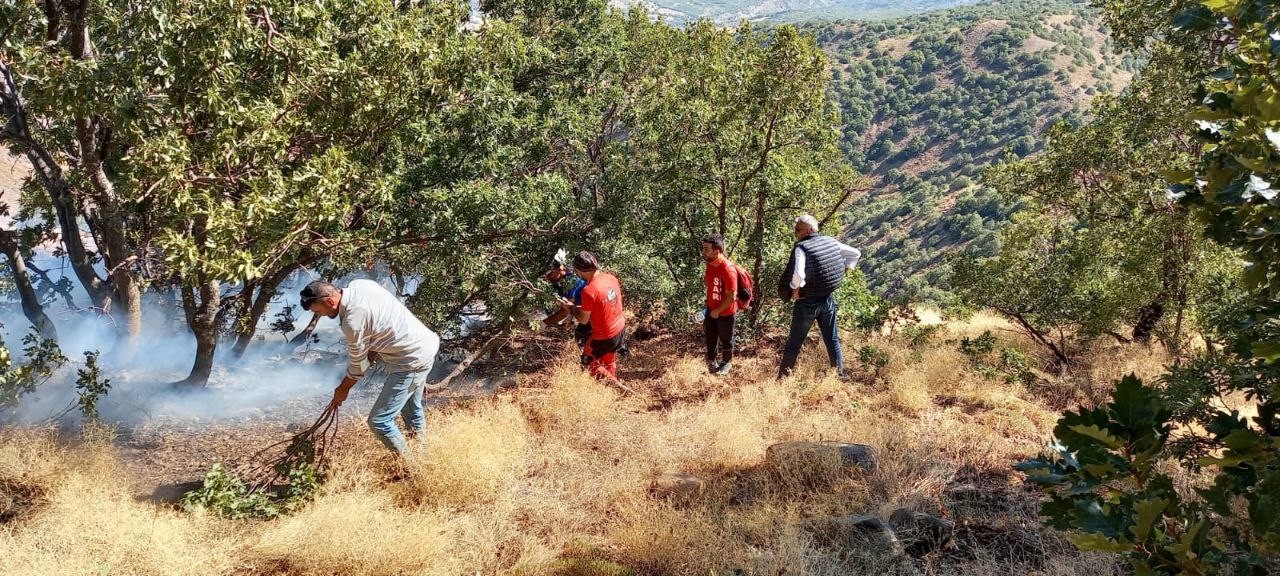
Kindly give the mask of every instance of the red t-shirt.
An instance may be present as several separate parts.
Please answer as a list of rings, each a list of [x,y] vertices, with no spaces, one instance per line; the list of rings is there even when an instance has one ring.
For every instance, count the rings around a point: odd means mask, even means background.
[[[727,299],[732,303],[720,314],[726,316],[735,314],[737,310],[736,298],[738,286],[736,269],[728,259],[722,257],[716,262],[707,264],[704,276],[706,288],[706,306],[708,311],[716,309]]]
[[[621,286],[616,276],[603,272],[597,272],[590,282],[581,291],[581,306],[584,311],[590,312],[590,323],[592,327],[591,339],[596,340],[610,339],[621,333],[625,325]]]

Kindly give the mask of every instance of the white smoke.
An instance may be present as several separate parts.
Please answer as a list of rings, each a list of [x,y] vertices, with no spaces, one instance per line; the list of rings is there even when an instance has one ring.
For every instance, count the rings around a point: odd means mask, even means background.
[[[298,291],[312,275],[300,273],[280,290],[259,322],[257,334],[242,358],[232,358],[233,338],[226,338],[219,343],[213,372],[205,388],[173,385],[187,376],[195,359],[195,342],[183,319],[181,310],[152,292],[144,294],[143,337],[131,346],[124,341],[110,318],[95,313],[69,310],[59,298],[48,303],[45,309],[57,328],[59,348],[71,361],[35,391],[23,397],[17,409],[0,417],[0,421],[31,423],[57,418],[76,419],[80,416],[72,407],[78,397],[75,386],[78,370],[84,366],[84,351],[98,351],[102,376],[110,380],[110,392],[98,402],[103,420],[126,425],[165,422],[254,419],[280,411],[319,413],[344,374],[346,363],[345,347],[336,319],[321,318],[309,342],[294,347],[287,340],[304,328],[312,314],[298,309]],[[27,360],[21,356],[22,338],[32,327],[14,301],[0,307],[0,321],[4,326],[3,339],[19,364]],[[46,252],[37,252],[33,262],[55,279],[67,269],[62,261]],[[287,335],[270,331],[270,325],[287,305],[294,306],[295,330]],[[74,281],[76,302],[82,305],[88,298]],[[363,381],[360,389],[372,385]]]

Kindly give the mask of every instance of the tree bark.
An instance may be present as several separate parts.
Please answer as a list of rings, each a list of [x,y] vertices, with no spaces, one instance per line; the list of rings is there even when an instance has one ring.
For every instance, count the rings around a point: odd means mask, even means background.
[[[46,314],[31,281],[26,269],[25,262],[21,254],[15,232],[8,230],[0,230],[0,249],[9,260],[11,272],[20,297],[22,309],[26,317],[36,329],[38,334],[43,338],[56,340],[57,336],[56,330],[50,318]]]
[[[749,319],[749,327],[756,328],[759,318],[759,312],[762,307],[762,302],[767,298],[768,290],[760,291],[762,274],[765,225],[765,189],[762,184],[757,192],[755,212],[755,226],[753,234],[755,241],[753,271],[752,276],[755,280],[756,286],[756,292]]]
[[[288,341],[292,347],[304,344],[314,331],[321,317],[319,314],[315,314],[313,313],[310,321],[303,331]]]
[[[111,305],[111,290],[94,269],[92,256],[85,246],[78,222],[79,214],[68,183],[62,175],[58,174],[47,186],[59,225],[63,247],[74,273],[89,296],[91,306],[109,313]]]
[[[69,261],[77,278],[90,296],[91,306],[119,318],[132,341],[141,332],[141,301],[139,285],[129,267],[132,257],[126,239],[124,219],[105,169],[110,131],[97,116],[75,118],[75,163],[83,172],[93,191],[93,201],[79,201],[61,168],[51,155],[31,137],[21,98],[10,69],[0,64],[4,82],[0,89],[9,127],[4,140],[15,143],[26,153],[51,200]],[[89,30],[90,0],[59,2],[48,0],[43,4],[48,21],[46,33],[53,46],[65,46],[73,60],[87,61],[96,58]],[[80,235],[79,218],[83,209],[107,269],[107,278],[101,278],[94,269],[93,256],[85,247]],[[66,44],[53,43],[65,36]]]
[[[33,167],[33,172],[44,188],[49,197],[59,229],[64,249],[73,272],[89,296],[91,306],[107,312],[110,304],[110,289],[94,270],[92,256],[84,246],[78,222],[79,212],[71,190],[71,186],[62,168],[49,152],[31,136],[24,103],[12,69],[0,61],[0,100],[5,116],[5,130],[0,133],[2,142],[15,146],[25,154]]]
[[[297,267],[289,266],[270,276],[263,278],[256,286],[256,293],[244,296],[248,298],[252,295],[252,303],[245,318],[238,319],[236,326],[236,341],[232,350],[233,359],[240,359],[244,354],[256,333],[258,323],[276,294],[279,286]]]
[[[244,281],[241,292],[231,298],[230,306],[223,309],[223,314],[231,314],[235,317],[232,323],[235,340],[232,351],[233,358],[239,360],[251,341],[256,330],[257,318],[251,319],[256,297],[259,282],[255,280]],[[229,304],[225,298],[223,305]]]
[[[178,383],[182,385],[204,387],[212,371],[214,356],[217,346],[217,318],[221,303],[219,283],[215,280],[205,280],[201,274],[201,281],[195,286],[186,285],[182,288],[183,304],[191,330],[196,340],[196,353],[193,366],[187,378]]]
[[[462,375],[476,360],[495,349],[500,344],[503,337],[508,335],[508,329],[504,328],[495,334],[479,348],[460,363],[443,379],[437,383],[428,385],[426,389],[433,390],[442,390],[447,388],[454,380]],[[529,315],[521,321],[526,322],[534,317],[534,315]]]
[[[141,332],[141,297],[138,283],[130,267],[133,255],[128,245],[124,215],[112,183],[105,171],[106,159],[109,155],[111,130],[99,116],[75,118],[78,163],[92,190],[92,202],[85,201],[86,215],[104,261],[110,283],[111,300],[118,307],[115,311],[125,328],[125,332],[131,341],[136,341]],[[88,13],[90,0],[66,3],[70,51],[73,58],[82,61],[93,61],[96,57],[89,31]]]

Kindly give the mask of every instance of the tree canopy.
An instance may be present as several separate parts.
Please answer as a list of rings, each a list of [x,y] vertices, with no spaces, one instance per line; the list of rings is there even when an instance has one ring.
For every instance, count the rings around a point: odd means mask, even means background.
[[[838,149],[839,112],[826,98],[827,64],[813,37],[791,27],[722,29],[703,23],[680,29],[591,0],[564,0],[550,3],[486,2],[484,24],[470,27],[464,2],[200,2],[173,0],[144,6],[108,0],[76,4],[52,1],[6,3],[0,71],[6,124],[0,140],[36,167],[20,201],[26,214],[57,224],[24,236],[16,254],[29,254],[38,241],[58,241],[96,309],[119,319],[127,338],[140,338],[143,294],[168,294],[181,305],[198,347],[189,383],[206,381],[222,334],[235,335],[235,354],[243,353],[279,284],[302,267],[332,276],[376,265],[419,280],[408,301],[431,324],[449,332],[463,310],[479,305],[500,319],[533,306],[527,278],[546,269],[556,248],[591,249],[627,280],[629,301],[656,318],[691,310],[699,292],[698,237],[713,230],[731,238],[730,254],[763,275],[781,269],[791,217],[806,210],[833,219],[851,197],[858,180]],[[92,242],[82,241],[82,221]]]

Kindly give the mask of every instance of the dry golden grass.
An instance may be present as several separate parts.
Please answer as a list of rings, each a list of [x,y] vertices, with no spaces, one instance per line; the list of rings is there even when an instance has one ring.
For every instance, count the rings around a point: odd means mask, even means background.
[[[926,368],[910,369],[899,374],[891,380],[890,389],[887,400],[890,405],[908,414],[914,415],[931,406],[931,397],[928,383],[924,378],[932,373]]]
[[[525,472],[530,431],[518,407],[508,398],[503,397],[471,409],[454,413],[437,425],[430,428],[426,437],[427,447],[424,455],[420,447],[411,460],[412,482],[423,500],[435,502],[445,506],[462,507],[492,503],[496,500],[509,497],[509,493]]]
[[[0,555],[5,573],[18,575],[105,574],[169,575],[226,573],[235,565],[228,553],[234,544],[219,533],[220,521],[186,515],[134,501],[111,447],[93,444],[73,449],[58,446],[50,433],[6,432],[1,473],[5,479],[34,487],[43,494],[35,510],[17,520],[18,526],[0,532]]]
[[[299,513],[267,525],[258,538],[243,553],[256,564],[274,572],[294,574],[348,574],[449,573],[450,552],[457,537],[447,516],[425,511],[398,508],[390,493],[373,486],[361,486],[342,492],[325,494]]]
[[[0,528],[0,574],[507,574],[527,576],[585,574],[887,574],[904,570],[903,565],[857,562],[819,544],[801,527],[808,517],[855,514],[887,515],[899,506],[948,515],[977,530],[964,536],[970,558],[935,557],[926,569],[938,574],[1106,574],[1107,558],[1080,554],[1035,527],[1034,508],[1014,486],[1011,464],[1043,447],[1058,413],[1043,404],[1044,391],[978,373],[953,341],[991,329],[1002,345],[1032,350],[1018,335],[991,317],[978,316],[968,323],[947,325],[928,345],[913,348],[899,335],[846,336],[846,357],[855,369],[857,347],[872,344],[891,357],[881,376],[850,384],[834,379],[821,346],[808,346],[795,376],[776,382],[773,358],[739,358],[729,379],[709,376],[700,358],[670,358],[640,345],[634,363],[655,376],[631,381],[641,393],[630,398],[583,375],[572,352],[539,379],[543,387],[523,388],[462,407],[429,412],[426,448],[415,455],[407,476],[359,429],[338,456],[335,473],[311,504],[289,517],[271,521],[227,521],[136,500],[110,445],[59,442],[49,431],[0,431],[0,481],[27,486],[38,496],[28,510]],[[764,463],[765,450],[774,443],[793,440],[831,440],[871,444],[881,464],[870,476],[828,467],[796,475]],[[694,473],[707,481],[701,497],[681,502],[658,500],[647,492],[653,477],[670,472]],[[948,500],[948,486],[978,481],[997,493],[979,503]],[[1119,365],[1147,370],[1161,362],[1152,353],[1110,350]],[[1002,540],[982,531],[1014,534]]]

